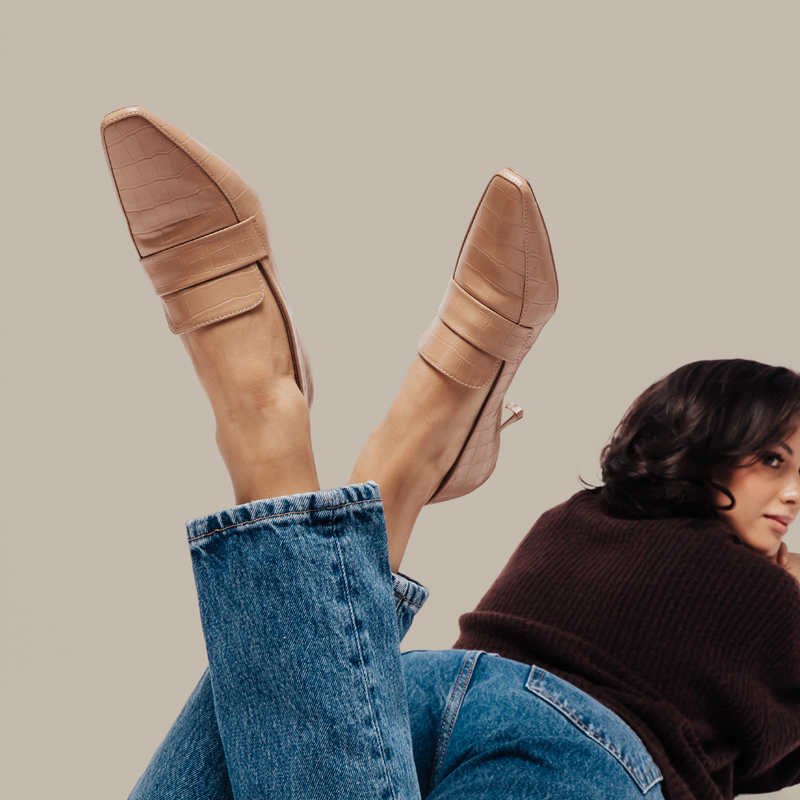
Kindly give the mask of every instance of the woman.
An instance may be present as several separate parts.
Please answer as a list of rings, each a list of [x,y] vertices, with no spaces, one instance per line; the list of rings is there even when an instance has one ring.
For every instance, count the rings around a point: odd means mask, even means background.
[[[494,177],[484,193],[459,255],[453,282],[389,413],[364,447],[347,488],[319,492],[307,418],[312,392],[307,360],[275,272],[263,214],[255,194],[229,166],[179,130],[137,107],[108,114],[101,129],[110,167],[141,260],[164,304],[170,328],[180,334],[214,410],[219,448],[231,476],[238,507],[188,524],[210,667],[134,790],[133,797],[325,797],[728,797],[739,791],[769,790],[796,782],[800,773],[800,595],[779,542],[800,500],[800,376],[749,362],[713,362],[685,367],[647,391],[629,412],[604,456],[603,491],[585,492],[542,517],[474,613],[463,618],[459,650],[399,656],[399,640],[427,595],[426,589],[396,573],[421,506],[465,494],[484,482],[496,462],[503,396],[520,362],[556,306],[556,279],[546,231],[528,183],[508,169]]]

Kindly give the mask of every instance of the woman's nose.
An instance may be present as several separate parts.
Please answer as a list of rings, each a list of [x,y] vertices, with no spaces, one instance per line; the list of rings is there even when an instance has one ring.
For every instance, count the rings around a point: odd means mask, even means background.
[[[790,480],[786,484],[781,493],[781,501],[794,505],[800,503],[800,472],[792,475]]]

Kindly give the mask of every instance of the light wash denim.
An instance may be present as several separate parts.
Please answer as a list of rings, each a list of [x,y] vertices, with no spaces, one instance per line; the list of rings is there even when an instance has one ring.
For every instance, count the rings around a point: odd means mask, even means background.
[[[187,525],[210,666],[132,792],[134,800],[365,800],[582,798],[662,798],[658,769],[633,731],[614,714],[580,690],[541,669],[480,652],[451,651],[400,653],[399,643],[428,594],[424,587],[389,570],[383,512],[377,485],[372,483],[245,504]]]

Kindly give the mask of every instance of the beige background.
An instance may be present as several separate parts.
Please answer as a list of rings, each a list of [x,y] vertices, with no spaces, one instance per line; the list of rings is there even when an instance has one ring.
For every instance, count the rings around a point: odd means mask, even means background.
[[[526,408],[525,421],[507,432],[495,477],[475,495],[425,511],[404,568],[434,590],[429,605],[405,643],[407,647],[448,647],[456,636],[458,614],[472,608],[539,513],[597,477],[597,454],[630,400],[652,381],[685,362],[702,358],[745,357],[800,368],[797,340],[798,258],[797,2],[451,2],[225,3],[140,0],[136,4],[15,2],[5,4],[3,24],[3,545],[3,797],[125,798],[204,668],[204,649],[183,529],[183,520],[231,505],[232,497],[214,445],[211,413],[138,265],[103,160],[97,128],[105,112],[137,102],[188,131],[237,167],[256,188],[267,208],[283,280],[311,354],[318,393],[312,417],[321,477],[326,487],[344,482],[363,441],[386,409],[441,296],[475,204],[493,171],[511,165],[531,180],[551,231],[563,299],[508,396]]]

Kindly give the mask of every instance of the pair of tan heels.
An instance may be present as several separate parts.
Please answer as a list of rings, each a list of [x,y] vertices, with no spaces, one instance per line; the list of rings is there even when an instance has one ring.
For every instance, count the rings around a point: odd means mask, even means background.
[[[266,291],[272,292],[283,315],[293,358],[296,381],[310,406],[313,398],[313,383],[308,358],[275,269],[265,216],[256,194],[233,168],[183,131],[139,107],[127,107],[105,116],[101,128],[102,141],[117,193],[142,265],[161,299],[171,332],[181,334],[245,312],[262,303]],[[557,279],[547,231],[528,181],[507,168],[492,178],[482,196],[464,240],[453,275],[438,314],[419,342],[420,356],[443,374],[471,388],[493,386],[457,459],[429,503],[452,499],[473,491],[490,476],[498,458],[500,429],[522,417],[522,410],[510,402],[511,418],[501,426],[504,397],[518,366],[554,312],[558,295]]]

